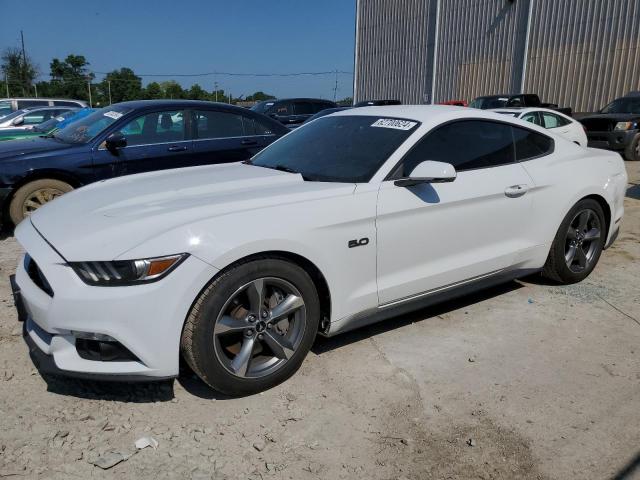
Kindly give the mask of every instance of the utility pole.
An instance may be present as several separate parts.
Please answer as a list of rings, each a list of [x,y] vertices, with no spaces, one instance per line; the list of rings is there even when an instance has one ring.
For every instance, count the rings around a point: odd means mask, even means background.
[[[9,98],[9,89],[8,76],[6,72],[5,73],[5,79],[6,93],[6,97]]]
[[[334,92],[334,96],[333,101],[335,102],[337,98],[338,82],[338,72],[336,68],[335,75],[335,81]]]
[[[112,103],[111,90],[111,83],[110,81],[106,81],[108,82],[108,87],[109,105],[113,104]]]
[[[24,87],[27,83],[27,73],[26,68],[27,70],[26,59],[26,54],[24,40],[23,32],[22,30],[20,31],[21,35],[22,50],[23,60],[23,86],[22,84],[23,91],[23,95],[25,94]]]
[[[218,102],[218,82],[216,81],[214,82],[215,96],[215,101]]]
[[[92,107],[92,102],[91,85],[90,80],[87,81],[88,85],[89,102],[91,109]]]
[[[34,83],[35,97],[38,98],[37,85],[35,84]]]

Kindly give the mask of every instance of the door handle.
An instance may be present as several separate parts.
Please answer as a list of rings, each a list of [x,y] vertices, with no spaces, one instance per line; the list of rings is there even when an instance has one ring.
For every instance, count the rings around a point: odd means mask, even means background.
[[[176,145],[168,147],[167,151],[174,152],[185,151],[187,150],[187,146],[181,146]]]
[[[505,189],[505,195],[510,198],[516,198],[522,196],[527,193],[528,189],[529,189],[528,185],[524,184],[519,184],[521,185],[513,185]]]
[[[243,145],[249,145],[247,146],[253,145],[257,145],[257,141],[256,140],[252,140],[246,139],[247,140],[242,140],[241,143]]]

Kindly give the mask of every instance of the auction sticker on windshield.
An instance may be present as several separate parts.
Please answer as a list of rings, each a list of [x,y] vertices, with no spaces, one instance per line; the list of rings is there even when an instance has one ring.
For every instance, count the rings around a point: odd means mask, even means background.
[[[114,111],[108,111],[103,114],[103,115],[111,118],[116,120],[122,117],[123,115],[122,113]]]
[[[412,121],[407,120],[393,119],[389,119],[381,118],[372,124],[371,126],[374,127],[388,128],[402,130],[409,130],[413,128],[417,123]]]

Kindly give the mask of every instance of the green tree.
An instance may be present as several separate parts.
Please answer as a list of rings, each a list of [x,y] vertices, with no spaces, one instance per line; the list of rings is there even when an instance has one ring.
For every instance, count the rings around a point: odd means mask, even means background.
[[[50,64],[51,88],[54,95],[78,99],[88,100],[88,83],[94,79],[95,75],[88,70],[89,63],[84,56],[71,54],[66,57],[64,61],[54,58]]]
[[[156,82],[150,82],[144,90],[143,94],[143,98],[148,99],[160,99],[164,98],[162,89],[160,85]]]
[[[2,77],[7,79],[9,84],[9,94],[12,95],[12,90],[16,95],[25,96],[33,96],[35,93],[33,87],[35,79],[38,75],[38,68],[28,56],[24,60],[20,49],[9,47],[4,50],[0,59],[0,69],[2,73]],[[2,94],[6,94],[6,83],[4,87]]]
[[[275,99],[274,95],[267,94],[261,91],[257,91],[251,95],[247,96],[245,100],[248,101],[262,101],[266,100]]]
[[[171,80],[160,83],[160,86],[162,90],[164,98],[173,99],[180,99],[184,97],[184,92],[181,86],[175,80]]]
[[[194,100],[210,100],[209,93],[202,88],[199,84],[194,84],[186,93],[186,98]]]
[[[132,69],[124,67],[108,73],[102,81],[98,85],[98,90],[102,104],[109,104],[109,96],[111,99],[111,103],[116,103],[129,100],[143,99],[142,79],[136,75]]]

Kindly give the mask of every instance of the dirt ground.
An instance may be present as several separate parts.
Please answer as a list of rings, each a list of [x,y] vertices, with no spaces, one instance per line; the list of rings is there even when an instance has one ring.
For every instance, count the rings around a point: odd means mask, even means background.
[[[571,479],[640,478],[640,424],[640,164],[626,164],[630,177],[623,228],[617,243],[603,255],[594,273],[584,283],[567,287],[548,285],[533,277],[331,339],[319,338],[301,370],[285,384],[259,395],[233,400],[217,395],[194,377],[156,384],[106,384],[41,376],[30,361],[11,299],[8,276],[14,270],[21,250],[9,234],[0,241],[0,478],[277,479]],[[112,451],[127,459],[105,471],[93,465]],[[148,435],[159,441],[158,449],[135,450],[134,441]]]

